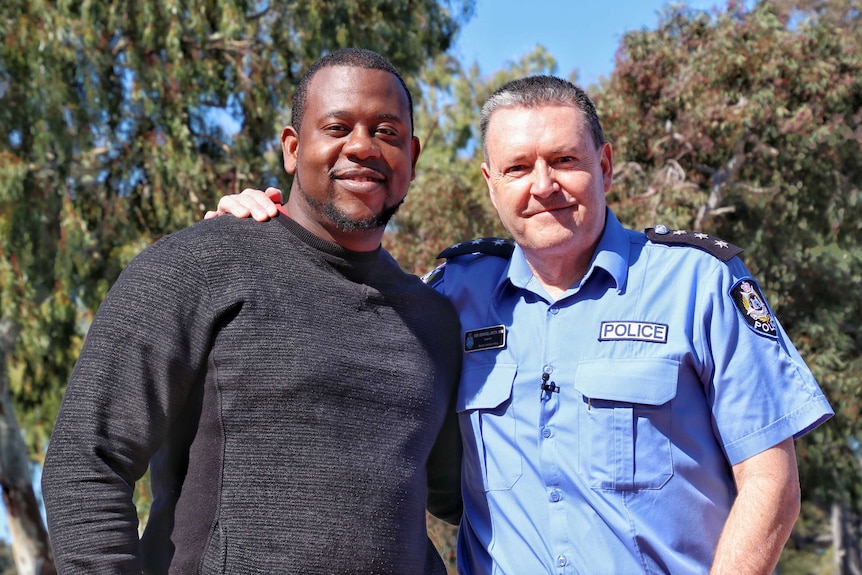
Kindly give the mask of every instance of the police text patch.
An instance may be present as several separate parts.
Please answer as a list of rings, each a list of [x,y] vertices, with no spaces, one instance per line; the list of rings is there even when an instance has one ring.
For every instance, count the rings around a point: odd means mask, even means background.
[[[506,329],[504,325],[492,326],[466,332],[464,338],[464,351],[468,353],[482,350],[503,348],[506,344]]]
[[[640,341],[656,343],[667,343],[668,333],[668,326],[664,324],[646,322],[630,321],[602,321],[600,328],[600,334],[599,341]]]
[[[730,293],[737,308],[742,314],[750,328],[759,334],[768,337],[777,338],[777,332],[774,320],[758,285],[752,280],[741,280],[732,288]]]

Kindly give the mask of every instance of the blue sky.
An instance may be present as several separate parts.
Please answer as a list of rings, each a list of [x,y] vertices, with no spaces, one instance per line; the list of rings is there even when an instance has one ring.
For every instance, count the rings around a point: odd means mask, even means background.
[[[478,63],[482,74],[489,75],[504,67],[507,62],[516,61],[539,43],[558,60],[558,74],[566,77],[577,68],[577,83],[585,87],[598,83],[599,78],[610,74],[613,69],[615,52],[624,34],[630,30],[654,29],[658,21],[658,13],[670,2],[665,0],[615,0],[611,2],[600,2],[581,0],[477,0],[474,16],[462,30],[453,53],[467,66]],[[707,10],[715,6],[725,7],[725,0],[689,0],[684,4],[693,8]],[[5,511],[0,503],[0,540],[9,540]]]
[[[704,11],[718,6],[723,10],[726,5],[726,0],[690,0],[686,2],[672,2],[668,0],[614,0],[610,3],[581,0],[477,0],[474,17],[462,30],[455,51],[464,65],[478,64],[483,75],[489,75],[504,67],[505,62],[516,61],[539,43],[558,61],[558,75],[568,77],[571,71],[577,69],[577,83],[585,88],[598,82],[600,77],[609,75],[613,68],[614,56],[624,34],[630,30],[655,29],[660,11],[670,3],[683,4]]]

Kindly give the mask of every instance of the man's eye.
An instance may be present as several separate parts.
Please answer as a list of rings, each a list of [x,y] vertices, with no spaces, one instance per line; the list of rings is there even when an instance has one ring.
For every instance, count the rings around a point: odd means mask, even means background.
[[[583,164],[579,161],[577,157],[573,156],[563,156],[554,161],[553,167],[560,169],[577,170],[583,168]]]
[[[376,129],[376,133],[386,136],[390,136],[392,137],[397,136],[397,132],[394,129],[386,127],[380,127]]]
[[[332,133],[340,134],[348,132],[348,128],[342,125],[329,125],[324,128],[324,131]]]
[[[521,174],[529,170],[526,165],[514,165],[509,167],[504,170],[504,174],[509,175],[516,175]]]

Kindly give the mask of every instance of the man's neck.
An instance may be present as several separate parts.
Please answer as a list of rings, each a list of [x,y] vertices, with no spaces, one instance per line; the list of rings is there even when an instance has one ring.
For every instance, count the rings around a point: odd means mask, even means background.
[[[348,250],[358,252],[368,252],[376,250],[380,247],[385,228],[379,228],[368,230],[343,231],[337,228],[334,224],[326,225],[309,216],[301,207],[294,205],[293,210],[289,199],[284,211],[295,221],[310,232],[325,240],[339,245]]]
[[[554,300],[558,299],[568,290],[580,282],[588,270],[594,250],[589,250],[585,252],[575,253],[571,250],[559,253],[547,249],[531,250],[524,250],[525,259],[534,277]]]

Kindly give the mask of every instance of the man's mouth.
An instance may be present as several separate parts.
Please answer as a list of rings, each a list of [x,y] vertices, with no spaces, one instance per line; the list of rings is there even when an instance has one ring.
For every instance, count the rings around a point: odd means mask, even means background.
[[[568,209],[573,209],[577,207],[577,204],[561,204],[555,205],[543,206],[537,209],[531,210],[523,214],[527,217],[531,217],[547,213],[553,213],[557,211]]]
[[[356,169],[334,170],[332,175],[333,179],[344,180],[348,180],[358,182],[369,182],[380,183],[386,180],[384,175],[377,170],[366,168]]]
[[[383,175],[375,170],[367,169],[351,169],[333,172],[332,178],[341,187],[352,193],[359,194],[369,194],[379,192],[385,185],[386,179]]]

